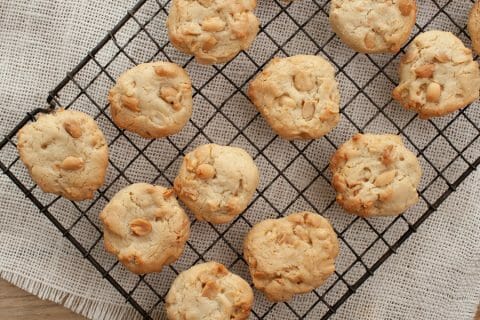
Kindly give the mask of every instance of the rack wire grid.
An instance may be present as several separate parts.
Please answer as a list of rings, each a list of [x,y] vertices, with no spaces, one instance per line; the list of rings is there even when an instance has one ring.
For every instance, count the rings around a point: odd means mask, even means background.
[[[397,81],[397,67],[400,53],[395,55],[364,55],[355,53],[343,45],[328,26],[329,0],[309,0],[290,2],[260,1],[257,14],[262,22],[261,30],[252,48],[225,65],[201,66],[172,47],[166,35],[165,24],[170,1],[158,0],[143,0],[138,2],[119,23],[48,96],[48,108],[34,110],[25,117],[0,144],[1,156],[0,168],[79,251],[145,319],[164,318],[164,298],[176,274],[201,261],[215,260],[224,263],[232,271],[251,281],[246,264],[242,257],[242,239],[249,228],[262,219],[282,216],[295,211],[308,210],[320,213],[331,221],[339,237],[341,252],[336,264],[337,270],[324,285],[310,293],[298,296],[288,303],[270,303],[257,291],[251,319],[327,319],[396,251],[478,165],[480,161],[480,114],[478,106],[469,107],[449,116],[426,121],[405,110],[391,100],[390,93]],[[230,224],[220,226],[192,220],[192,235],[181,258],[160,273],[139,276],[126,272],[122,266],[103,250],[101,225],[97,215],[116,191],[131,183],[145,181],[165,185],[171,185],[183,156],[194,147],[207,142],[238,145],[248,150],[262,170],[262,181],[253,200],[247,210]],[[110,150],[110,164],[106,182],[93,200],[76,203],[42,192],[30,179],[15,150],[16,132],[39,113],[50,111],[60,106],[82,110],[95,118],[107,137]],[[419,191],[420,201],[415,207],[397,217],[369,220],[345,214],[335,203],[334,193],[330,186],[329,158],[337,147],[355,132],[395,132],[401,135],[409,148],[415,151],[422,165],[424,173]],[[251,105],[245,93],[248,83],[273,56],[288,56],[301,53],[324,55],[336,68],[342,99],[342,119],[338,127],[320,140],[287,142],[275,136]],[[146,140],[118,128],[112,121],[108,111],[107,94],[119,73],[134,65],[151,60],[169,60],[184,66],[192,76],[194,91],[194,115],[181,133],[165,139]],[[424,30],[439,29],[452,31],[469,45],[470,41],[465,28],[470,2],[466,6],[464,0],[418,0],[417,24],[412,38]]]

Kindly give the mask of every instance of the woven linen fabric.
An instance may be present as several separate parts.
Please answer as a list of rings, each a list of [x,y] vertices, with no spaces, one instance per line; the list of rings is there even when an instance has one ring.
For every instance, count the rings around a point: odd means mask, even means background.
[[[471,320],[480,299],[480,202],[479,172],[474,172],[419,229],[331,318],[336,319],[434,319]],[[45,107],[47,94],[125,14],[136,1],[50,1],[46,0],[16,1],[0,0],[0,109],[0,134],[5,136],[32,108]],[[5,175],[0,175],[0,276],[42,298],[53,300],[92,319],[132,319],[137,315],[120,294],[102,277],[17,188]],[[245,147],[255,158],[262,174],[261,188],[268,199],[276,199],[272,205],[280,210],[316,210],[309,203],[322,205],[334,196],[326,181],[319,178],[308,188],[316,164],[322,170],[333,150],[323,138],[308,146],[304,143],[297,144],[312,163],[295,156],[299,152],[290,143],[277,139],[259,155],[258,147],[275,137],[264,121],[258,117],[233,144]],[[356,55],[338,76],[343,103],[355,99],[344,111],[356,124],[367,124],[365,131],[396,132],[394,127],[382,115],[367,123],[377,111],[365,95],[357,95],[352,80],[363,86],[379,70],[363,55]],[[289,40],[291,16],[301,22],[311,11],[311,0],[298,0],[289,10],[290,18],[283,13],[267,29],[277,42],[289,42],[279,55],[317,52],[309,39],[303,32]],[[424,150],[428,160],[421,159],[424,174],[421,187],[427,187],[435,173],[434,167],[446,166],[453,151],[444,138],[440,137]],[[393,86],[385,76],[396,78],[397,57],[365,90],[369,98],[379,105],[388,100]],[[257,114],[252,107],[239,95],[223,107],[224,115],[241,127]],[[218,116],[205,127],[204,133],[217,143],[227,143],[236,132],[226,119]],[[435,126],[417,119],[405,130],[413,143],[421,148],[437,134]],[[376,235],[360,220],[344,236],[350,245],[361,251]],[[226,79],[218,77],[202,91],[215,104],[220,104],[233,89]],[[111,150],[111,161],[124,166],[137,154],[130,142],[121,137]],[[196,223],[192,229],[192,246],[199,250],[208,248],[215,233],[206,223]],[[129,181],[150,181],[152,169],[145,158],[140,157],[124,172]],[[326,15],[320,13],[304,29],[319,42],[332,35]],[[229,265],[239,257],[222,240],[203,256]],[[146,156],[160,162],[177,156],[164,139],[159,139],[146,149]],[[50,208],[62,225],[69,225],[77,219],[71,203],[61,199]],[[466,121],[446,130],[445,135],[459,145],[478,132]],[[225,72],[238,86],[251,71],[244,56],[239,56]],[[271,205],[259,200],[244,215],[250,223],[275,216]],[[276,46],[261,33],[249,53],[259,61],[267,58]],[[160,274],[150,275],[145,278],[164,295],[175,275],[168,267]],[[340,65],[347,62],[353,53],[336,39],[325,50]],[[144,35],[129,47],[129,55],[141,62],[149,57],[150,43]],[[87,93],[101,105],[105,104],[107,88],[113,84],[103,75]],[[239,250],[248,225],[239,220],[225,237],[233,248]],[[71,232],[84,246],[92,245],[98,236],[89,226],[79,223]],[[337,145],[357,132],[343,116],[342,121],[329,137]],[[197,96],[192,120],[201,126],[213,112],[210,105]],[[468,8],[463,0],[454,1],[445,9],[461,26],[465,25]],[[337,230],[342,230],[353,218],[335,206],[325,213]],[[438,10],[437,2],[426,0],[419,2],[418,24],[431,20]],[[213,69],[191,63],[188,68],[195,86],[202,86],[202,81],[213,74]],[[127,291],[134,287],[138,279],[118,265],[111,273]],[[312,293],[295,298],[288,306],[300,313],[310,308],[317,298]],[[279,11],[276,2],[263,0],[257,11],[263,22],[271,18]],[[134,297],[142,306],[154,305],[151,292],[143,285],[135,290]],[[393,102],[384,111],[399,123],[412,116]],[[294,319],[292,312],[285,304],[277,304],[268,316],[280,319]],[[182,271],[199,258],[189,248],[175,265],[176,270]],[[434,17],[429,28],[440,28],[453,31],[455,27],[443,14]],[[166,38],[163,17],[149,27],[149,32],[162,41]],[[103,251],[100,243],[91,254],[105,267],[115,260]],[[353,258],[343,243],[336,268],[341,272]],[[115,77],[132,63],[125,58],[119,59],[110,66],[109,73]],[[446,190],[437,178],[424,196],[434,200]],[[86,98],[74,103],[71,107],[95,115],[99,113]],[[115,137],[116,131],[103,115],[97,119],[110,142]],[[184,144],[196,131],[191,124],[172,140],[178,145]],[[76,79],[83,86],[99,72],[89,65]],[[385,241],[396,241],[405,231],[405,225],[399,225],[384,235]],[[256,291],[255,311],[261,312],[272,306]],[[454,180],[466,168],[457,162],[444,175]],[[480,110],[477,102],[464,113],[479,124]],[[0,159],[7,163],[16,157],[15,148],[3,148]],[[157,182],[164,184],[173,177],[179,164],[178,160]],[[478,142],[466,150],[465,157],[471,161],[480,155]],[[62,90],[60,100],[66,102],[79,91],[74,86]],[[420,203],[405,215],[413,220],[426,209],[425,204]],[[20,162],[11,168],[25,182],[30,178]],[[97,215],[106,201],[98,201],[89,214],[90,219],[98,223]],[[305,197],[288,204],[296,196],[286,179],[305,192]],[[99,53],[99,60],[111,58],[118,50],[108,47]],[[307,316],[316,320],[325,310],[320,302]],[[231,270],[248,279],[247,267],[239,262]],[[374,227],[384,228],[393,218],[371,220]],[[122,42],[122,34],[130,34],[139,27],[128,23],[118,37]],[[121,180],[106,193],[109,197],[129,182]],[[346,275],[353,281],[365,272],[354,268]],[[151,1],[140,14],[148,15],[155,10],[155,1]],[[128,133],[129,138],[138,145],[145,146],[146,141]],[[34,194],[44,201],[55,198],[36,190]],[[433,122],[440,128],[451,120],[450,116]],[[373,262],[386,247],[373,247]],[[380,55],[375,58],[379,64],[384,64],[392,57]],[[189,149],[208,140],[202,133]],[[170,49],[170,54],[181,62],[187,58]],[[110,167],[107,180],[112,180],[117,172]],[[286,173],[280,178],[274,180],[278,167]],[[339,298],[343,291],[332,293],[331,299]],[[470,44],[463,34],[461,39]],[[244,141],[246,137],[256,144]]]

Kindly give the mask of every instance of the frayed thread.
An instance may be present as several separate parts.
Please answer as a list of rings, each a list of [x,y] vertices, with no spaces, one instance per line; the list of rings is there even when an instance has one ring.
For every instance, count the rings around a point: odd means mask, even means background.
[[[92,320],[119,320],[126,319],[130,320],[137,319],[141,319],[138,313],[129,305],[116,305],[103,303],[74,295],[46,285],[36,280],[30,279],[14,273],[6,271],[0,271],[0,277],[20,288],[30,293],[39,297],[40,299],[52,301]]]

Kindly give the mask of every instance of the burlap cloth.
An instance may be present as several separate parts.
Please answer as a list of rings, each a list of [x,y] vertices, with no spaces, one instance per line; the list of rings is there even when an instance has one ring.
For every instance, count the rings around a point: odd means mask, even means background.
[[[474,172],[461,186],[383,266],[343,305],[332,319],[460,319],[471,320],[480,298],[480,201],[479,172]],[[0,135],[5,135],[31,109],[44,105],[47,92],[54,87],[133,5],[135,1],[119,0],[97,1],[1,0],[0,5]],[[20,192],[5,175],[0,175],[0,275],[9,281],[43,298],[52,300],[92,319],[128,319],[133,317],[132,309],[124,300],[53,226]],[[436,15],[430,27],[457,31],[445,14],[452,16],[461,26],[465,25],[470,1],[456,0],[445,7],[445,12]],[[361,54],[344,70],[361,85],[372,76],[370,62]],[[360,124],[370,117],[373,107],[367,98],[362,96],[344,111]],[[288,161],[291,144],[280,141],[264,152],[281,169]],[[378,77],[366,91],[379,104],[388,97],[392,86],[384,77]],[[447,1],[420,0],[418,21],[420,25],[431,19]],[[436,166],[445,165],[451,151],[445,143],[435,143],[424,151]],[[284,172],[301,190],[312,169],[301,162]],[[313,25],[305,29],[320,42],[331,35],[326,16],[319,14]],[[432,126],[416,120],[407,133],[421,146],[423,139],[431,139]],[[287,47],[288,54],[316,52],[308,38],[302,33]],[[289,16],[282,14],[269,30],[280,42],[288,37]],[[284,206],[281,200],[290,196],[288,184],[283,183],[264,191],[268,199],[279,199],[278,208]],[[216,142],[225,142],[224,137],[229,135],[228,123],[220,119],[207,130]],[[364,225],[344,237],[354,244],[371,241],[372,233]],[[478,133],[469,125],[460,125],[448,130],[448,137],[457,141]],[[300,21],[310,14],[308,0],[301,0],[289,9],[290,15]],[[239,103],[236,108],[224,111],[241,124],[242,118],[254,115],[247,103]],[[328,52],[340,63],[353,53],[336,41]],[[343,121],[330,138],[336,143],[341,142],[354,132]],[[349,100],[355,88],[341,73],[339,77],[343,103]],[[261,18],[272,17],[278,10],[277,4],[262,0],[259,9]],[[279,303],[269,315],[281,320],[294,318],[287,307]],[[226,90],[224,82],[217,82],[203,92],[214,100]],[[219,246],[207,258],[229,263],[228,248]],[[271,215],[267,205],[259,205],[248,219],[254,222]],[[252,129],[255,140],[272,134],[261,119]],[[321,143],[313,147],[313,157],[325,158],[318,163],[324,163],[332,151]],[[337,207],[336,212],[327,214],[337,229],[341,229],[347,218]],[[312,295],[293,300],[291,307],[300,312],[312,303]],[[372,122],[371,131],[395,131],[385,118]],[[263,182],[276,173],[268,170],[268,164],[260,155],[256,159],[261,169]],[[234,247],[241,247],[241,239],[246,229],[244,225],[228,238]],[[393,103],[386,112],[400,122],[406,113]],[[197,223],[195,240],[200,245],[210,232]],[[269,52],[269,42],[263,37],[252,52]],[[466,157],[471,161],[480,155],[478,143],[469,148]],[[444,189],[435,183],[426,196],[434,200]],[[130,274],[124,272],[117,277],[127,289],[132,287]],[[468,109],[468,115],[478,125],[480,117],[478,106]],[[306,193],[313,203],[322,203],[323,192]],[[196,67],[190,71],[194,79],[201,79],[205,69]],[[455,177],[466,167],[458,165],[444,174]],[[132,170],[140,170],[140,175],[131,174],[133,181],[147,179],[141,166]],[[134,297],[144,304],[148,296],[138,289]],[[116,153],[119,161],[132,156],[126,149]],[[113,67],[111,72],[115,75],[128,66],[126,62]],[[15,156],[14,149],[2,153],[2,162]],[[297,202],[289,209],[310,209],[306,203]],[[246,266],[237,264],[234,270],[246,277]],[[384,71],[395,79],[395,62]],[[257,311],[268,305],[261,297],[257,297]],[[178,270],[186,269],[191,252],[187,252],[184,265],[177,265]],[[432,169],[422,160],[427,181]],[[242,67],[233,67],[233,77],[242,75]],[[168,283],[152,280],[153,285],[163,289]],[[155,33],[165,38],[165,32],[160,23]],[[82,239],[90,235],[79,230],[75,235]],[[342,270],[346,257],[342,256],[337,267]],[[62,214],[67,218],[71,209],[66,205]],[[401,234],[405,229],[393,231],[392,239]],[[327,194],[331,197],[331,189],[322,181]],[[196,121],[201,123],[203,113],[198,111]],[[426,208],[420,204],[415,212],[420,213]],[[308,316],[312,319],[318,319],[314,310]],[[105,98],[94,92],[95,100]],[[99,250],[98,256],[110,258]],[[137,28],[134,23],[126,28]],[[341,246],[344,254],[349,250]],[[105,82],[105,89],[112,84]],[[73,106],[82,109],[82,104]]]

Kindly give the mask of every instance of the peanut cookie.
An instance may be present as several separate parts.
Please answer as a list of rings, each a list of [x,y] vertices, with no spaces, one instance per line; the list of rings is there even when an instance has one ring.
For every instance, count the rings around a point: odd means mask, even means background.
[[[253,292],[247,282],[240,277],[232,273],[222,264],[215,262],[206,262],[208,263],[198,264],[179,274],[173,283],[166,297],[166,309],[168,319],[173,320],[185,319],[192,320],[222,320],[226,319],[237,320],[247,319],[250,313],[253,302]]]
[[[242,50],[249,48],[259,30],[259,22],[253,12],[256,6],[256,0],[173,0],[167,22],[168,33],[171,43],[179,50],[185,53],[194,55],[197,61],[202,64],[210,64],[223,63],[231,60]]]
[[[472,46],[474,50],[477,54],[480,54],[480,1],[476,1],[476,2],[472,8],[469,16],[468,23],[468,30],[471,38],[472,44]]]
[[[22,162],[26,165],[33,180],[44,192],[56,194],[74,201],[79,201],[93,198],[94,192],[103,185],[108,164],[108,147],[104,136],[93,119],[86,114],[78,111],[61,109],[53,113],[40,115],[36,122],[32,122],[21,129],[18,134],[18,142],[17,146]]]
[[[421,175],[421,168],[415,155],[405,147],[400,137],[396,135],[384,134],[380,135],[370,134],[356,134],[353,138],[342,145],[333,156],[330,163],[330,168],[333,175],[333,185],[337,192],[337,201],[346,211],[363,217],[378,216],[392,216],[400,214],[418,201],[417,188],[419,184]]]
[[[324,218],[317,214],[307,212],[293,213],[285,218],[265,220],[255,225],[248,234],[244,242],[244,256],[248,264],[255,287],[264,292],[270,301],[286,301],[290,299],[296,294],[307,293],[320,286],[335,270],[335,260],[339,251],[339,244],[335,233],[329,222]]]
[[[277,134],[286,139],[315,139],[323,136],[333,129],[339,121],[339,94],[335,77],[335,71],[332,65],[324,59],[318,56],[304,55],[299,55],[286,58],[274,58],[265,68],[250,84],[248,91],[248,95],[258,110]]]
[[[134,132],[145,138],[159,138],[177,133],[183,128],[190,118],[192,111],[192,92],[191,81],[185,70],[173,63],[159,61],[159,62],[141,64],[124,72],[118,79],[116,85],[110,90],[109,97],[113,121],[121,128]]]
[[[259,174],[258,169],[250,155],[242,149],[234,147],[208,144],[199,147],[186,155],[174,183],[174,188],[180,199],[195,215],[198,220],[204,220],[217,224],[229,222],[236,216],[246,209],[259,183]]]
[[[421,118],[425,119],[445,115],[464,107],[479,98],[480,82],[480,72],[478,63],[473,60],[471,50],[465,47],[461,41],[451,33],[440,31],[428,31],[417,36],[409,47],[400,64],[400,82],[393,92],[393,98],[397,100],[406,108],[417,112]]]
[[[100,214],[100,218],[104,227],[104,241],[105,249],[116,256],[123,265],[132,272],[139,274],[155,272],[160,272],[164,266],[172,263],[177,260],[182,253],[190,232],[190,224],[187,216],[176,200],[173,190],[144,183],[136,183],[122,189],[113,197]]]
[[[333,29],[342,41],[354,50],[363,53],[386,53],[390,52],[394,53],[398,52],[403,45],[408,39],[415,24],[416,18],[416,0],[332,0],[330,8],[330,21]]]

